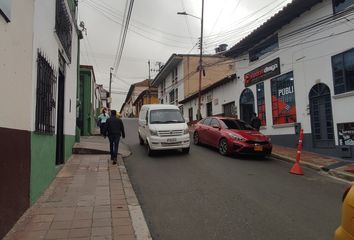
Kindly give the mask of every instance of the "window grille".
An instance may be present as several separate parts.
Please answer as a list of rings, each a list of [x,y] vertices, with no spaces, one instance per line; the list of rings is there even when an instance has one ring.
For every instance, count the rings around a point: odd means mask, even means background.
[[[54,69],[50,64],[46,58],[38,51],[37,64],[37,78],[36,101],[36,108],[35,131],[42,133],[54,134],[55,130],[55,113],[56,101],[55,103],[56,95],[56,75]]]
[[[68,13],[66,5],[64,0],[56,0],[56,16],[55,29],[58,37],[60,41],[69,60],[71,61],[71,57],[72,37],[72,26],[70,18],[70,14]]]

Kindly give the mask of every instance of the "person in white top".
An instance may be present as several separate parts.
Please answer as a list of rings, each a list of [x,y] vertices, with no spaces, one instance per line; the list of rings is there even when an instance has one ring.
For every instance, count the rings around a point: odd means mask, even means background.
[[[104,135],[106,128],[106,124],[107,120],[110,116],[106,113],[106,109],[104,108],[103,107],[102,112],[98,117],[98,125],[100,128],[100,132],[103,136]]]

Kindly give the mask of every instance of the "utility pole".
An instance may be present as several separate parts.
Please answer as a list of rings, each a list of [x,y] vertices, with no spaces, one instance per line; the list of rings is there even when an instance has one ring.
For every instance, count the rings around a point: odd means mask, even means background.
[[[203,68],[202,64],[203,44],[203,26],[204,8],[204,0],[202,0],[202,5],[201,22],[201,27],[200,44],[200,48],[199,65],[199,81],[198,98],[198,106],[197,119],[200,120],[201,120],[202,116],[201,115],[201,88],[202,76]]]
[[[113,68],[111,66],[110,69],[110,74],[109,89],[109,102],[108,100],[109,104],[108,103],[109,110],[111,107],[112,98],[111,95],[112,97],[111,92],[112,78],[112,72]]]
[[[149,72],[148,77],[149,75],[148,80],[148,103],[151,104],[151,100],[150,89],[151,73],[150,59],[149,61],[148,59],[148,64]]]
[[[199,48],[200,46],[199,63],[198,69],[199,71],[199,75],[198,100],[197,119],[198,120],[202,119],[201,114],[201,88],[202,76],[203,68],[202,64],[203,52],[203,27],[204,9],[204,0],[202,0],[201,18],[198,17],[193,15],[186,12],[177,12],[178,15],[185,15],[190,16],[195,18],[200,19],[201,27],[200,41]]]

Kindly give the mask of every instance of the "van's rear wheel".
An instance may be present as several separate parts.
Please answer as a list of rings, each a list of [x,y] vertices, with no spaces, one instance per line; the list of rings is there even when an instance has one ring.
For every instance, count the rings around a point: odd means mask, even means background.
[[[138,136],[139,134],[139,141],[140,145],[144,145],[144,141],[141,137],[139,133]]]

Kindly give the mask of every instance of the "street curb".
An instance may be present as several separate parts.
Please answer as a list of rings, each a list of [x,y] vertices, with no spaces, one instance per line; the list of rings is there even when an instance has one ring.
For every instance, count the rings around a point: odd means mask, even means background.
[[[119,156],[118,161],[119,165],[118,167],[122,178],[123,186],[126,197],[127,202],[129,211],[132,221],[133,226],[137,240],[152,240],[152,238],[140,205],[133,188],[128,175],[122,156]],[[131,151],[130,154],[128,155],[131,155]]]
[[[273,154],[272,152],[271,157],[281,160],[286,161],[291,163],[295,163],[295,159],[289,158],[289,157],[274,153]],[[323,166],[321,166],[306,162],[302,161],[300,161],[301,166],[302,165],[310,168],[317,171],[321,171]]]
[[[329,172],[328,170],[328,174],[337,178],[343,179],[350,182],[354,182],[354,176],[351,174],[346,173],[346,172],[334,170],[330,170]]]
[[[342,171],[334,170],[324,171],[322,166],[316,165],[311,163],[303,162],[300,161],[300,164],[304,166],[317,171],[323,174],[325,174],[329,176],[337,178],[341,180],[352,182],[354,182],[354,176],[350,174],[346,173]],[[291,158],[281,155],[280,154],[272,153],[271,156],[272,158],[288,162],[293,163],[295,162],[295,160]]]

